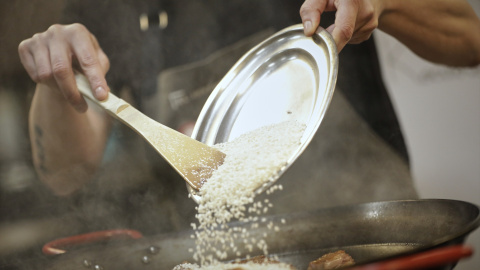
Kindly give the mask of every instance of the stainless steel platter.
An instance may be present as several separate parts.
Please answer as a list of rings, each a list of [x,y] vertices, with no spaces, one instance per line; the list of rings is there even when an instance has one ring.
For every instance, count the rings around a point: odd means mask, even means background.
[[[280,172],[279,176],[295,161],[309,144],[323,119],[333,95],[338,71],[338,57],[335,42],[331,36],[326,30],[319,28],[313,37],[305,37],[302,25],[294,25],[278,32],[248,51],[230,70],[219,83],[210,95],[199,116],[193,132],[192,137],[204,143],[211,145],[230,141],[245,133],[266,125],[270,125],[290,120],[296,120],[307,125],[300,144],[291,155],[285,167]],[[194,190],[189,187],[189,191],[194,194]]]

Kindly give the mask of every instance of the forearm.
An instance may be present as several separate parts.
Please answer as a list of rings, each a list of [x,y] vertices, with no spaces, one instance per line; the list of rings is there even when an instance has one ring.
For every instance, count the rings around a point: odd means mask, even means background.
[[[32,103],[29,119],[29,126],[34,164],[40,178],[47,185],[58,195],[67,195],[78,189],[91,179],[96,171],[101,161],[110,125],[108,116],[91,108],[85,113],[79,113],[68,103],[64,99],[60,92],[53,91],[44,85],[38,83]]]
[[[474,66],[480,64],[480,21],[469,4],[463,0],[389,0],[384,2],[384,9],[379,19],[379,29],[393,36],[403,43],[419,56],[433,62],[456,66]]]

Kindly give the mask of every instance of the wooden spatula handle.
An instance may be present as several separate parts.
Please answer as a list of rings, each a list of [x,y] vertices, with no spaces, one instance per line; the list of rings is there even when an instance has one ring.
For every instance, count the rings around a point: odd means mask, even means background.
[[[110,113],[116,116],[121,110],[129,105],[128,103],[114,95],[113,93],[109,93],[107,99],[100,101],[94,97],[89,83],[87,79],[84,75],[79,73],[75,74],[77,85],[78,90],[82,93],[82,95],[100,106],[105,109]]]

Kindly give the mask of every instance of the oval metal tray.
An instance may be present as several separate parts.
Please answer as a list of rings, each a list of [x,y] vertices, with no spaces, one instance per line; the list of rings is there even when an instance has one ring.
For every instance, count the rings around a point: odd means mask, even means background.
[[[265,40],[246,53],[230,70],[219,83],[208,98],[200,114],[191,137],[209,145],[231,141],[241,135],[266,125],[270,125],[290,120],[296,120],[307,125],[299,146],[291,155],[285,167],[280,171],[278,177],[296,160],[309,144],[323,119],[333,95],[338,71],[338,55],[334,40],[326,30],[319,28],[312,37],[305,37],[302,25],[293,25],[278,32]],[[199,199],[192,188],[188,187],[195,200]],[[262,187],[261,192],[270,185]]]

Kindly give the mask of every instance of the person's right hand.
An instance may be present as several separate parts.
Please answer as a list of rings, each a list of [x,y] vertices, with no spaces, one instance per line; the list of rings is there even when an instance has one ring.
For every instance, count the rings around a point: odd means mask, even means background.
[[[75,69],[83,73],[89,81],[94,96],[99,100],[103,100],[108,96],[109,88],[106,82],[105,77],[110,65],[107,57],[99,45],[95,36],[88,31],[86,27],[80,24],[73,24],[69,25],[53,25],[46,31],[42,33],[38,33],[20,43],[18,49],[21,61],[32,80],[40,84],[46,84],[48,87],[60,92],[69,103],[79,112],[83,112],[87,109],[87,105],[77,88],[75,79],[74,70]]]
[[[333,35],[339,53],[344,48],[347,43],[357,44],[369,39],[374,30],[377,29],[379,17],[382,13],[386,1],[372,0],[305,0],[300,10],[300,14],[304,27],[304,31],[307,36],[313,35],[320,23],[320,19],[322,14],[327,11],[335,11],[335,22],[325,29]]]

